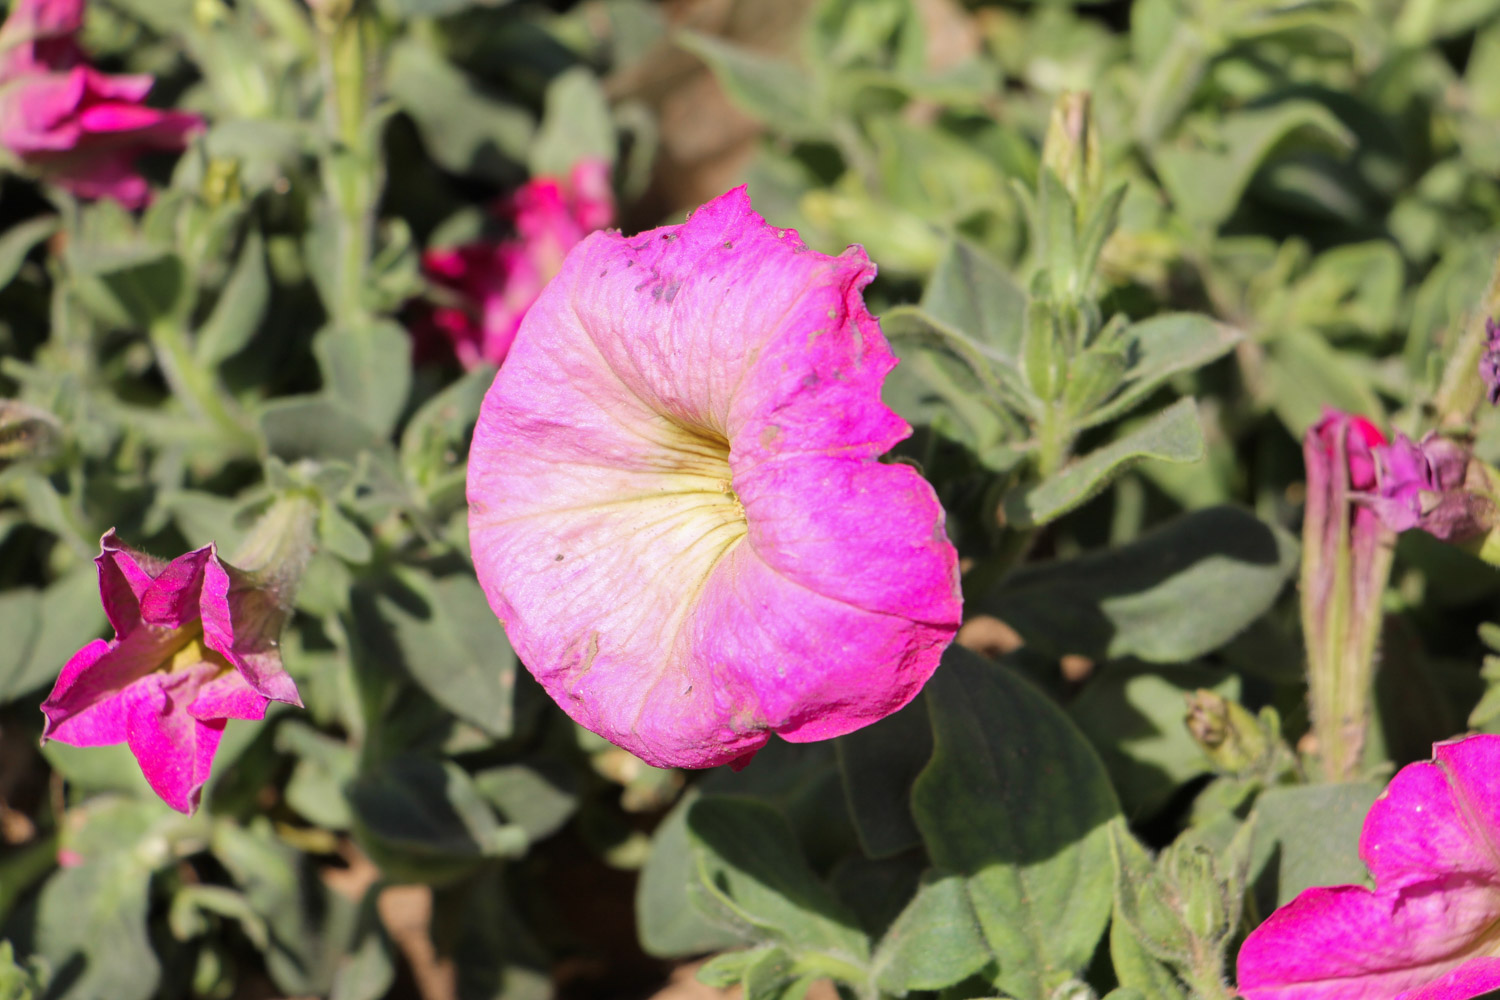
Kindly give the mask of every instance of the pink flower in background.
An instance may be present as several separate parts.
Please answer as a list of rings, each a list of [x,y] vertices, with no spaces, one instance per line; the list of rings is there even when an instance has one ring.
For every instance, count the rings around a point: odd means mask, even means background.
[[[173,808],[186,813],[195,810],[227,719],[262,719],[269,699],[301,705],[295,684],[282,667],[277,645],[281,617],[275,599],[248,583],[238,571],[220,561],[212,544],[165,563],[123,547],[112,530],[103,537],[97,563],[103,606],[116,634],[112,641],[95,640],[69,659],[42,709],[47,719],[42,737],[81,747],[128,743],[151,787]]]
[[[1479,370],[1488,402],[1492,404],[1500,404],[1500,324],[1492,317],[1486,319],[1486,344],[1479,363]]]
[[[82,198],[111,197],[130,208],[142,207],[151,198],[147,181],[136,172],[135,159],[149,150],[180,150],[203,123],[196,115],[148,108],[142,102],[155,81],[148,75],[105,75],[88,66],[73,37],[82,25],[83,0],[18,0],[0,31],[0,144],[24,165]]]
[[[935,493],[914,469],[877,459],[911,429],[879,400],[882,382],[897,361],[860,295],[876,270],[857,246],[835,258],[807,250],[794,232],[766,225],[741,187],[699,208],[687,222],[638,234],[596,233],[577,247],[531,310],[484,403],[467,467],[471,543],[479,579],[523,662],[574,720],[656,766],[701,767],[744,761],[775,732],[796,743],[835,737],[875,721],[907,704],[932,673],[961,620],[956,558]]]
[[[516,236],[497,243],[476,243],[454,248],[428,250],[423,257],[423,272],[430,281],[454,294],[458,304],[433,308],[424,323],[450,345],[465,368],[503,362],[525,314],[546,284],[560,269],[567,252],[589,233],[610,224],[614,210],[608,162],[590,159],[577,164],[565,182],[548,176],[531,180],[502,205],[502,214],[513,224]]]
[[[1273,914],[1246,939],[1238,958],[1239,992],[1249,1000],[1468,1000],[1500,985],[1500,785],[1500,736],[1483,735],[1434,745],[1434,760],[1403,767],[1370,810],[1361,835],[1360,852],[1374,879],[1375,887],[1343,886],[1309,889]]]

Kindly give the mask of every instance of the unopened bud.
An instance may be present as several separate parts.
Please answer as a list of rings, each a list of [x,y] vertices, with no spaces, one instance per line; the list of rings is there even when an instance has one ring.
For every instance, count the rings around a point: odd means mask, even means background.
[[[62,425],[55,416],[45,410],[14,400],[0,399],[0,467],[13,461],[49,458],[58,451],[62,438]]]
[[[1103,171],[1097,126],[1091,112],[1091,98],[1088,92],[1069,92],[1061,95],[1053,106],[1048,131],[1043,145],[1042,166],[1056,175],[1078,206],[1080,217],[1086,217],[1098,198],[1103,184]]]
[[[1205,688],[1186,696],[1187,706],[1186,725],[1193,738],[1218,769],[1226,773],[1237,774],[1250,770],[1265,757],[1268,745],[1267,736],[1258,719],[1243,706]]]

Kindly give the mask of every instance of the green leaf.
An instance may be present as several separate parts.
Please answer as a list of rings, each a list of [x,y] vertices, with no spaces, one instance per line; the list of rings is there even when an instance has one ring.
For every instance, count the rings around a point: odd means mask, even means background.
[[[694,801],[687,814],[688,840],[695,859],[699,890],[745,925],[796,953],[815,951],[855,965],[861,967],[869,955],[869,942],[852,915],[810,868],[787,822],[774,808],[750,800],[709,796]]]
[[[1367,871],[1359,856],[1359,839],[1365,816],[1382,789],[1374,783],[1341,783],[1269,788],[1256,799],[1251,871],[1259,873],[1254,877],[1256,905],[1264,916],[1290,901],[1303,890],[1315,886],[1367,882]]]
[[[913,811],[934,865],[963,876],[978,924],[999,965],[998,987],[1017,997],[1044,997],[1086,968],[1109,919],[1112,896],[1112,864],[1107,826],[1120,812],[1104,768],[1085,739],[1051,700],[1009,670],[953,645],[923,692],[931,714],[937,749],[913,789]]]
[[[0,237],[0,290],[13,280],[33,248],[57,232],[61,223],[57,216],[46,215],[31,219],[7,229]]]
[[[1132,325],[1124,331],[1121,340],[1127,347],[1130,363],[1122,379],[1119,391],[1079,423],[1080,428],[1096,426],[1123,416],[1176,374],[1197,369],[1227,354],[1244,338],[1241,332],[1201,314],[1181,313],[1160,315]]]
[[[1256,171],[1279,143],[1300,131],[1308,133],[1322,146],[1344,151],[1354,148],[1355,138],[1336,116],[1324,106],[1309,100],[1293,99],[1269,107],[1234,111],[1215,124],[1213,135],[1215,149],[1168,147],[1157,150],[1154,161],[1164,187],[1183,216],[1200,226],[1215,227],[1230,217]]]
[[[84,859],[81,865],[61,870],[46,881],[40,894],[36,922],[36,950],[50,965],[54,973],[48,996],[60,1000],[148,1000],[156,994],[161,972],[148,932],[149,890],[154,868],[171,861],[164,848],[150,849],[146,841],[163,822],[176,822],[159,802],[112,798],[97,799],[70,816],[71,823],[84,825],[70,845]]]
[[[1141,1000],[1192,1000],[1170,968],[1150,954],[1122,919],[1114,919],[1111,924],[1109,934],[1110,959],[1121,988],[1108,996],[1112,998],[1128,991]]]
[[[305,458],[336,459],[355,459],[361,452],[384,447],[384,442],[361,417],[334,399],[319,394],[278,398],[264,405],[258,413],[258,422],[270,453],[289,461]]]
[[[67,256],[80,295],[99,318],[116,327],[144,331],[158,321],[172,316],[181,309],[187,289],[187,269],[181,258],[167,251],[142,247],[138,248],[70,250]]]
[[[1241,696],[1238,676],[1197,666],[1136,669],[1122,664],[1100,672],[1069,706],[1069,715],[1099,752],[1128,816],[1150,816],[1182,785],[1213,770],[1208,759],[1194,742],[1185,724],[1185,695],[1204,688],[1236,701]]]
[[[401,881],[448,883],[474,869],[484,858],[517,856],[526,849],[526,836],[518,826],[502,826],[467,774],[453,763],[403,753],[361,776],[347,789],[359,841],[389,876]]]
[[[963,333],[992,350],[996,356],[1009,362],[1013,370],[1018,365],[1026,319],[1027,296],[1006,270],[986,253],[963,239],[955,239],[931,276],[920,303],[922,309],[940,322]]]
[[[269,821],[261,817],[244,826],[228,820],[215,822],[209,846],[271,933],[271,948],[265,955],[268,971],[281,990],[294,995],[326,995],[330,990],[342,956],[346,951],[358,920],[358,908],[343,896],[326,888],[307,856],[277,838]]]
[[[1025,567],[1005,578],[997,588],[970,601],[972,610],[994,615],[1012,626],[1029,642],[1053,654],[1077,653],[1098,661],[1130,656],[1161,663],[1184,662],[1218,649],[1270,608],[1297,566],[1298,546],[1290,534],[1234,507],[1217,507],[1182,515],[1123,547],[1070,559]]]
[[[981,932],[963,877],[930,873],[919,888],[915,896],[882,938],[873,958],[875,981],[882,991],[902,995],[913,990],[935,990],[957,983],[978,972],[991,961],[992,955]]]
[[[1159,413],[1148,422],[1113,442],[1075,461],[1056,475],[1038,484],[1017,490],[1007,496],[1004,506],[1007,524],[1017,528],[1029,528],[1052,521],[1092,499],[1117,477],[1132,466],[1148,459],[1180,463],[1198,461],[1204,455],[1204,440],[1193,399],[1183,399]]]
[[[579,66],[561,73],[550,82],[546,93],[542,123],[531,149],[529,163],[532,176],[567,176],[574,165],[585,159],[597,159],[613,163],[617,148],[614,127],[607,100],[594,72],[585,67]]]
[[[354,749],[345,743],[324,734],[294,718],[282,724],[274,734],[277,751],[299,758],[284,789],[285,800],[291,808],[318,826],[335,830],[347,830],[353,821],[343,791],[357,773],[357,759]]]
[[[41,601],[36,591],[29,588],[17,588],[0,593],[0,635],[5,636],[5,642],[0,645],[0,704],[14,699],[45,682],[46,676],[32,676],[28,668],[31,663],[30,652],[40,625]]]
[[[327,392],[350,412],[361,418],[377,436],[384,438],[390,434],[405,406],[411,383],[411,337],[403,328],[389,321],[378,321],[356,328],[335,326],[327,327],[314,338],[313,349],[318,359]]]
[[[1379,422],[1384,412],[1384,408],[1365,371],[1360,356],[1333,348],[1322,335],[1307,329],[1282,330],[1267,348],[1264,372],[1272,407],[1289,432],[1298,438],[1321,417],[1325,408],[1329,407],[1366,415]]]
[[[794,138],[827,139],[827,127],[816,80],[794,64],[750,51],[710,35],[681,29],[673,37],[678,44],[707,63],[728,96],[747,114],[774,127],[778,133]]]
[[[724,950],[748,943],[752,939],[746,927],[731,928],[732,916],[726,912],[718,919],[705,919],[689,896],[688,886],[695,880],[696,864],[688,839],[687,820],[688,809],[700,797],[697,790],[691,788],[654,831],[651,850],[640,876],[635,897],[636,922],[642,948],[650,955],[660,958],[678,958]]]
[[[926,709],[920,697],[889,717],[835,740],[848,809],[865,853],[872,858],[889,857],[921,844],[921,835],[911,815],[910,798],[912,784],[931,758],[933,742]]]
[[[199,364],[207,366],[217,364],[233,356],[247,346],[263,322],[269,304],[271,289],[265,259],[264,241],[258,230],[252,229],[246,237],[238,259],[209,317],[199,329],[195,351]]]
[[[445,169],[500,182],[515,181],[533,140],[533,120],[523,109],[485,95],[467,76],[427,46],[408,38],[392,46],[385,84],[393,98],[415,120],[428,153]]]
[[[513,719],[512,701],[518,662],[503,629],[474,578],[465,573],[436,579],[416,569],[408,569],[387,580],[384,588],[370,599],[356,601],[356,616],[374,639],[388,633],[394,645],[391,658],[400,663],[410,677],[441,706],[497,738],[510,735]],[[372,610],[380,621],[372,620]]]
[[[578,808],[579,797],[576,772],[560,759],[543,757],[523,763],[501,765],[480,771],[474,775],[475,786],[483,796],[499,810],[505,820],[522,828],[533,842],[542,840],[560,828]]]

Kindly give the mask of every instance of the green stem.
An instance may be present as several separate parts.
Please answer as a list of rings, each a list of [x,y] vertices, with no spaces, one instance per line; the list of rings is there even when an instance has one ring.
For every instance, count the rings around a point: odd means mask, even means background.
[[[256,436],[230,407],[228,391],[220,384],[212,372],[200,365],[194,357],[181,326],[172,319],[164,318],[153,323],[148,333],[157,363],[174,395],[181,399],[193,415],[210,421],[223,432],[224,437],[237,453],[255,453],[258,443]]]

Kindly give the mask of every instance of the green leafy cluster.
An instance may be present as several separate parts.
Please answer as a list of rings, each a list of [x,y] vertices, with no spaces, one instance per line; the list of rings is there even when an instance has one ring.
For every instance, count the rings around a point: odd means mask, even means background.
[[[1500,0],[1129,0],[992,3],[927,0],[740,0],[723,19],[643,0],[543,4],[438,0],[91,0],[83,45],[97,63],[157,77],[154,99],[202,114],[209,128],[180,158],[147,164],[158,189],[144,212],[73,199],[36,179],[5,175],[0,233],[0,1000],[411,996],[422,960],[382,908],[396,886],[421,886],[431,914],[420,929],[463,1000],[650,993],[676,961],[752,1000],[799,997],[822,981],[847,998],[1227,1000],[1243,935],[1307,886],[1363,881],[1357,833],[1386,775],[1466,727],[1500,733],[1500,578],[1467,552],[1412,531],[1398,545],[1360,781],[1316,783],[1296,595],[1302,433],[1331,405],[1413,433],[1477,400],[1477,382],[1446,362],[1483,322],[1500,229]],[[478,586],[468,554],[463,472],[471,429],[494,370],[412,358],[423,249],[497,237],[490,201],[588,156],[611,162],[622,228],[645,228],[743,179],[761,213],[828,253],[860,242],[881,270],[866,296],[900,358],[885,398],[915,429],[889,460],[915,463],[940,494],[962,561],[966,627],[917,701],[879,723],[826,744],[771,743],[741,772],[655,770],[570,723],[523,670]],[[231,552],[272,497],[292,490],[316,500],[318,540],[280,649],[307,707],[229,724],[198,814],[183,818],[155,800],[126,748],[37,747],[41,701],[71,653],[108,630],[91,561],[110,526],[134,547],[166,557],[212,541]],[[1464,432],[1481,458],[1500,460],[1500,419],[1487,409]],[[731,146],[702,150],[730,118]]]

